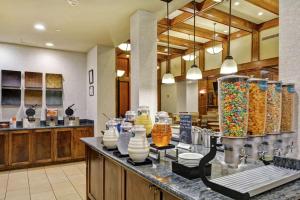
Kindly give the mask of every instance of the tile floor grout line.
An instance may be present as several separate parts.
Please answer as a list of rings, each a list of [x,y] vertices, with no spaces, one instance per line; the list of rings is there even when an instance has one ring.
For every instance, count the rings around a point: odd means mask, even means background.
[[[31,194],[30,185],[28,173],[28,167],[26,171],[28,185],[29,192],[29,196],[30,200],[31,200]]]
[[[5,193],[4,198],[4,200],[6,199],[7,192],[8,188],[9,178],[10,171],[8,171],[7,180]]]
[[[46,168],[47,167],[43,167],[45,171],[46,176],[51,188],[55,198],[55,200],[57,200],[57,197],[55,193],[54,189],[50,180],[47,173]]]
[[[65,175],[70,183],[71,183],[72,186],[80,198],[80,199],[84,200],[83,199],[80,194],[77,190],[75,186],[74,186],[72,182],[69,178],[67,174],[65,172],[63,167],[62,166],[62,170]]]

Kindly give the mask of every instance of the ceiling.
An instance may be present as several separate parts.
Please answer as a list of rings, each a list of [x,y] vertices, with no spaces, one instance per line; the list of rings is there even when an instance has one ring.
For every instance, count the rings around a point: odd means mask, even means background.
[[[45,0],[0,0],[0,42],[21,44],[39,47],[45,47],[45,42],[51,42],[55,44],[54,49],[67,50],[85,52],[97,44],[110,45],[116,46],[129,38],[129,23],[130,15],[134,13],[137,9],[147,10],[156,14],[157,18],[160,19],[165,15],[165,3],[158,0],[83,0],[79,0],[79,6],[72,6],[68,4],[66,0],[51,0],[50,2]],[[170,5],[170,10],[173,11],[185,5],[189,1],[185,0],[174,0]],[[41,23],[46,26],[46,30],[41,32],[35,30],[33,27],[35,23]]]

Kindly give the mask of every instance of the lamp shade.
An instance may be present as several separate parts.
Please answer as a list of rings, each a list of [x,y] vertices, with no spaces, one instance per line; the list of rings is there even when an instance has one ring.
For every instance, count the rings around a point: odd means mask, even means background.
[[[186,75],[186,79],[193,80],[197,80],[202,79],[202,73],[200,69],[195,65],[192,65],[192,66],[188,71]]]
[[[122,77],[125,73],[125,71],[123,70],[117,70],[117,77]]]
[[[184,59],[182,60],[189,61],[193,61],[196,57],[194,55],[190,54],[186,55],[185,54],[182,58]]]
[[[128,43],[120,43],[122,44],[118,45],[118,49],[119,48],[124,51],[130,51],[131,49],[131,45]]]
[[[207,48],[206,51],[211,54],[216,54],[220,53],[223,49],[222,47],[214,46],[213,47]]]
[[[224,61],[222,65],[221,66],[220,74],[232,74],[237,72],[238,71],[238,67],[236,62],[234,60],[232,56],[227,56]]]
[[[166,73],[163,75],[162,82],[162,83],[167,84],[174,84],[175,82],[175,81],[174,77],[172,73]]]

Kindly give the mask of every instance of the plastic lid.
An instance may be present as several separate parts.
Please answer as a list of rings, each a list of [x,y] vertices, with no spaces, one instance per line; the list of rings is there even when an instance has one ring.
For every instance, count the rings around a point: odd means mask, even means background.
[[[251,78],[247,80],[250,82],[254,82],[261,81],[267,81],[265,82],[269,81],[267,79],[255,78]]]
[[[282,81],[268,81],[268,84],[275,84],[279,83],[282,84]]]
[[[136,115],[136,112],[134,111],[126,111],[125,115]]]
[[[227,75],[229,76],[224,76],[217,79],[219,81],[221,81],[227,79],[233,79],[238,78],[245,79],[249,79],[249,76],[239,75]]]
[[[282,86],[295,86],[295,83],[282,83]]]
[[[157,113],[157,116],[160,118],[169,118],[169,117],[168,113],[164,111],[161,111]]]

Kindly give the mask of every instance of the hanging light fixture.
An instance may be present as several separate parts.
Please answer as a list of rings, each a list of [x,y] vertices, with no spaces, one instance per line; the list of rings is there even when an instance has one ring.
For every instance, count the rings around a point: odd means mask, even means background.
[[[229,0],[229,20],[228,43],[228,53],[222,65],[221,66],[220,74],[232,74],[237,72],[238,71],[238,67],[236,62],[235,62],[233,58],[230,54],[230,44],[231,26],[231,8],[232,4],[231,0]]]
[[[215,29],[216,23],[214,23],[214,28],[213,39],[213,43],[212,47],[207,48],[207,49],[206,51],[211,54],[213,55],[216,54],[220,53],[223,49],[224,48],[215,45],[215,41],[216,33]]]
[[[166,69],[167,69],[165,74],[164,74],[162,79],[162,83],[167,84],[174,84],[175,82],[174,76],[173,75],[170,71],[170,54],[169,37],[169,31],[170,27],[169,26],[169,2],[173,1],[171,0],[161,0],[167,3],[167,21],[168,25],[167,30],[167,54]]]
[[[194,63],[193,64],[189,70],[188,71],[186,75],[186,79],[193,80],[197,80],[202,79],[202,73],[198,66],[196,64],[196,59],[194,59]],[[195,40],[196,22],[196,4],[195,0],[193,0],[194,17],[194,58],[196,57],[196,50],[195,46],[196,42]]]
[[[118,49],[119,48],[124,51],[130,51],[131,50],[131,46],[129,42],[125,42],[127,43],[120,43],[122,44],[118,45]]]

